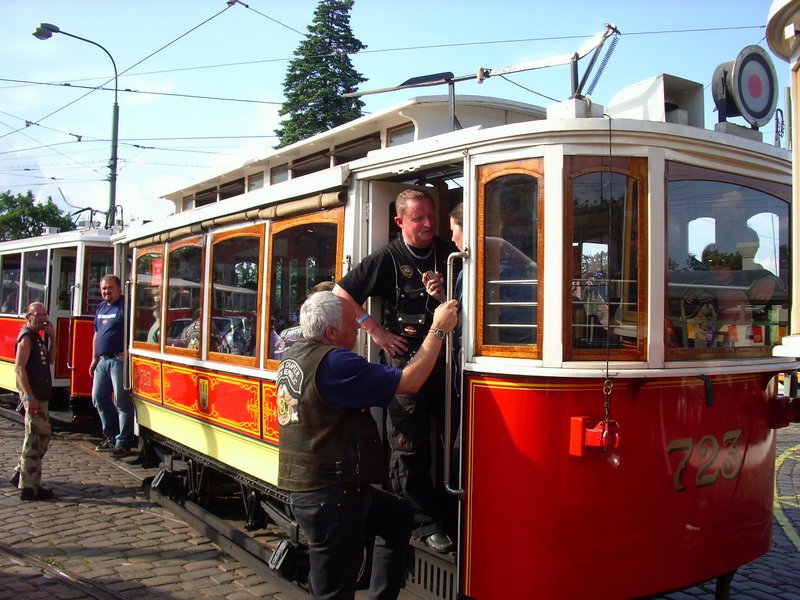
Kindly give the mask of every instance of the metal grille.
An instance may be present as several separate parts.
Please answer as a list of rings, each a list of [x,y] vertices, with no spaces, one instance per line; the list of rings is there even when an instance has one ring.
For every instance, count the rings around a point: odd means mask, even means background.
[[[411,552],[412,568],[406,581],[406,589],[426,599],[447,600],[456,600],[456,581],[455,566],[452,561],[452,557],[435,555],[420,549],[412,547]]]

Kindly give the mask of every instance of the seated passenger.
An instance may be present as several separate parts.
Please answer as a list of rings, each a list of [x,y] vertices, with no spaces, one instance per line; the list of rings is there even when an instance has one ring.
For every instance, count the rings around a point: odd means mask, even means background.
[[[721,251],[715,244],[710,244],[703,250],[702,257],[703,263],[711,273],[711,288],[716,301],[716,309],[717,331],[726,335],[728,343],[736,345],[747,345],[747,337],[753,337],[747,329],[752,323],[752,311],[750,302],[745,292],[747,286],[741,270],[742,262],[742,256],[737,252],[733,253]],[[740,339],[740,334],[744,335],[745,339]]]
[[[302,338],[302,331],[300,325],[298,325],[283,329],[278,336],[278,339],[273,340],[271,335],[270,354],[269,358],[282,359],[284,352],[290,348],[297,341]],[[311,288],[306,299],[310,297],[315,293],[321,291],[332,291],[335,284],[333,281],[322,281]]]
[[[181,335],[182,346],[194,350],[199,350],[203,324],[203,317],[201,309],[197,309],[194,313],[194,320],[188,325],[185,328]],[[219,333],[216,326],[212,321],[209,348],[210,352],[220,352]]]

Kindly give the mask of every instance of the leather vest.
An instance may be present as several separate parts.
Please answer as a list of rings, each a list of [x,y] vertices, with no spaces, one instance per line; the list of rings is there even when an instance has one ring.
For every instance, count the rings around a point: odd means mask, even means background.
[[[48,401],[52,399],[52,385],[51,372],[48,355],[48,350],[44,342],[38,332],[26,326],[22,326],[16,342],[17,346],[25,335],[30,336],[33,345],[25,368],[27,372],[29,383],[34,396],[38,401]]]
[[[359,410],[336,408],[323,401],[316,386],[316,373],[321,361],[335,346],[307,340],[298,340],[288,351],[277,372],[276,385],[279,425],[280,431],[278,485],[287,491],[309,491],[344,482],[359,482],[358,440],[359,436]]]
[[[433,318],[433,312],[439,303],[429,297],[423,284],[418,264],[403,246],[402,239],[400,238],[388,246],[395,270],[396,304],[385,303],[385,326],[393,333],[405,337],[414,349],[419,347],[430,329]],[[447,249],[438,238],[434,238],[432,245],[432,259],[427,262],[435,271],[446,272]]]

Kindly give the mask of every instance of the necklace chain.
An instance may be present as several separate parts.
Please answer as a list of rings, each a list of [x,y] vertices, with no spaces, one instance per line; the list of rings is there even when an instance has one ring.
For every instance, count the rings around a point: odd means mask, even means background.
[[[404,245],[410,254],[415,258],[419,260],[425,260],[429,258],[434,249],[434,244],[431,244],[431,248],[430,246],[426,255],[420,255],[414,252],[412,248],[408,243],[403,240]]]

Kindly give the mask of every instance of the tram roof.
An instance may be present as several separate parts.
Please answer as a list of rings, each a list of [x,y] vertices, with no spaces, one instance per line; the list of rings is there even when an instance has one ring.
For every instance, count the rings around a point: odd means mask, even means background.
[[[79,244],[107,246],[113,234],[119,230],[111,230],[102,228],[84,227],[75,230],[49,233],[45,232],[41,235],[33,237],[0,242],[0,253],[30,250],[43,247],[50,248],[73,246]]]
[[[447,115],[449,108],[448,95],[430,95],[410,98],[383,110],[354,120],[288,146],[276,149],[260,157],[251,159],[234,169],[228,169],[212,177],[166,194],[163,198],[173,201],[178,209],[181,201],[185,196],[268,168],[300,161],[322,152],[335,153],[349,144],[371,136],[380,136],[380,148],[387,147],[387,131],[408,124],[414,124],[414,141],[451,131]],[[496,97],[469,95],[455,95],[455,112],[461,127],[466,128],[478,125],[486,127],[531,120],[538,120],[546,118],[546,109],[540,106]]]

